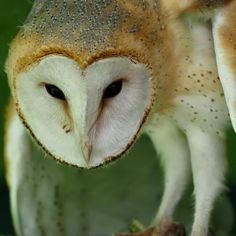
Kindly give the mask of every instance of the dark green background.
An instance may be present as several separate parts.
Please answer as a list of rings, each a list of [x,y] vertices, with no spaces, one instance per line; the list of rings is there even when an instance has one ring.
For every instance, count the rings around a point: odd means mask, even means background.
[[[0,0],[0,125],[0,186],[0,234],[4,233],[8,234],[13,232],[12,226],[10,218],[9,207],[8,195],[7,188],[5,182],[4,176],[3,155],[3,143],[4,131],[3,133],[4,125],[4,117],[6,106],[9,100],[9,90],[6,76],[4,72],[4,65],[7,55],[10,42],[11,42],[18,30],[18,27],[23,24],[25,18],[31,7],[30,1],[18,0],[9,0],[11,1],[4,0]]]
[[[4,177],[3,155],[4,119],[5,110],[7,103],[9,99],[9,91],[7,83],[7,79],[4,70],[4,63],[7,56],[9,45],[11,41],[15,36],[19,26],[22,25],[30,9],[31,5],[31,1],[17,0],[0,0],[0,125],[0,191],[0,234],[8,234],[13,232],[12,226],[10,218],[9,208],[8,193]],[[229,188],[227,194],[231,200],[232,206],[233,204],[235,209],[236,197],[236,136],[231,130],[228,135],[228,144],[229,168],[229,172],[227,180]]]

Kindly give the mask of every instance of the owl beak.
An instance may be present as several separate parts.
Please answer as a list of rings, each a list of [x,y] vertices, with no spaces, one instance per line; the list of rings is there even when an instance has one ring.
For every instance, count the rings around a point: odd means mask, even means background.
[[[92,150],[92,146],[89,141],[85,140],[83,140],[81,144],[81,147],[84,159],[85,160],[88,165],[90,160]]]

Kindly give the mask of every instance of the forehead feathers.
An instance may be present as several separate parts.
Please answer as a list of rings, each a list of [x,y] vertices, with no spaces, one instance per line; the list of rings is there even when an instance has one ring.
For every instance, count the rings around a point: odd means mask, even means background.
[[[64,43],[62,44],[73,44],[78,48],[80,52],[87,51],[91,53],[95,52],[100,48],[114,47],[116,44],[114,34],[124,32],[133,34],[141,30],[144,24],[148,12],[153,11],[157,14],[158,8],[158,4],[154,0],[151,4],[146,1],[127,1],[107,0],[78,1],[72,0],[48,0],[46,1],[36,1],[30,14],[26,22],[26,28],[31,32],[35,32],[41,39],[50,41],[53,39],[58,39]]]
[[[21,29],[12,46],[7,67],[8,73],[11,74],[11,69],[14,68],[16,75],[26,67],[44,56],[55,53],[62,54],[75,60],[84,68],[98,58],[102,58],[110,56],[130,56],[142,62],[149,60],[151,51],[159,46],[165,29],[163,25],[164,20],[161,14],[161,8],[157,0],[144,1],[138,0],[127,1],[115,0],[92,0],[88,1],[74,0],[35,0],[32,9],[24,25]],[[149,54],[146,58],[144,57]]]

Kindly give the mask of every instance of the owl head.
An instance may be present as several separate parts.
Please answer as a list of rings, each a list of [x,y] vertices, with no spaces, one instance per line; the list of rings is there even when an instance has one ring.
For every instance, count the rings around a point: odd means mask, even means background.
[[[57,160],[78,167],[90,168],[102,165],[116,159],[124,154],[134,142],[156,100],[156,85],[153,76],[153,59],[151,60],[155,44],[154,39],[158,39],[157,23],[160,24],[160,15],[158,15],[158,6],[154,3],[144,3],[140,1],[133,1],[133,3],[125,3],[121,1],[55,1],[35,1],[31,12],[24,25],[11,46],[9,58],[6,66],[10,85],[18,114],[23,123],[40,146],[49,154]]]

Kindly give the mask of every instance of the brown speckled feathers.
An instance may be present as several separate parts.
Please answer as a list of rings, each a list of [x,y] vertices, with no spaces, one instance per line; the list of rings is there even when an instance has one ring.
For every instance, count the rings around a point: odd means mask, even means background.
[[[99,57],[107,57],[111,55],[132,55],[139,60],[145,60],[146,51],[153,50],[153,47],[161,46],[160,42],[162,37],[164,27],[159,4],[155,0],[151,1],[92,1],[63,1],[53,0],[51,1],[35,1],[33,8],[26,22],[13,43],[8,65],[8,71],[12,73],[18,73],[28,65],[45,55],[53,53],[63,54],[73,58],[79,62],[81,67],[85,67]]]

